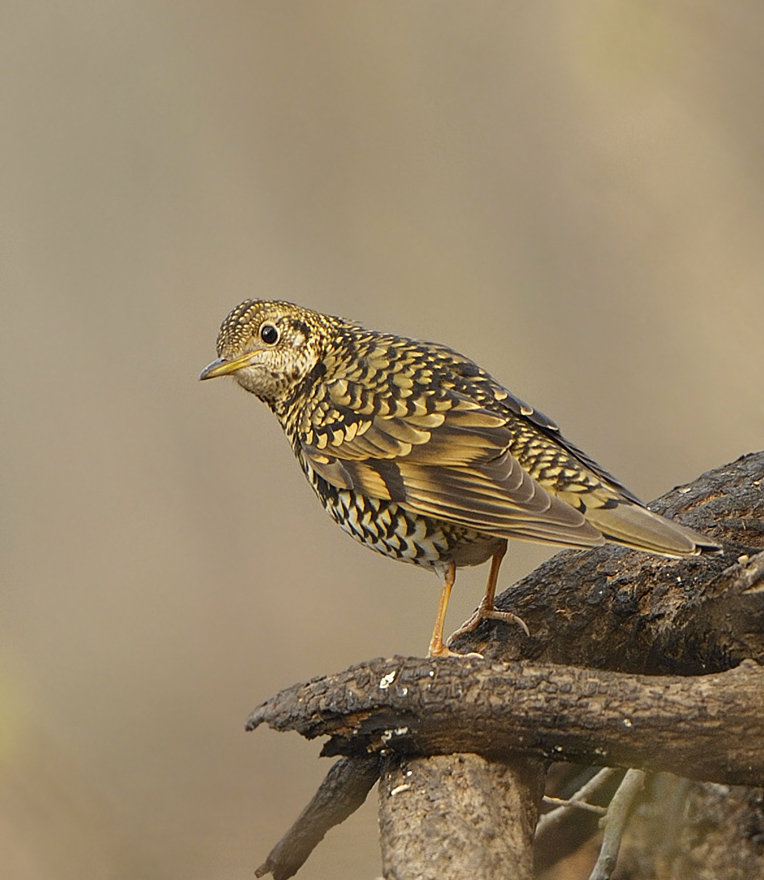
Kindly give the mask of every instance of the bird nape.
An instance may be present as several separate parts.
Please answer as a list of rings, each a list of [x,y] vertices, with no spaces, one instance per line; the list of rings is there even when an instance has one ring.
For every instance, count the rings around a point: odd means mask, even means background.
[[[428,656],[452,655],[443,638],[444,619],[457,568],[492,560],[485,595],[473,617],[456,634],[473,629],[486,618],[523,621],[493,607],[499,568],[510,537],[582,548],[612,542],[670,558],[721,552],[720,544],[646,509],[636,496],[564,436],[554,422],[512,394],[476,363],[445,346],[365,329],[358,324],[283,301],[248,300],[235,307],[222,323],[217,342],[218,358],[201,372],[201,380],[230,374],[245,389],[266,403],[278,418],[301,467],[326,510],[344,530],[365,545],[389,557],[432,569],[443,584]]]

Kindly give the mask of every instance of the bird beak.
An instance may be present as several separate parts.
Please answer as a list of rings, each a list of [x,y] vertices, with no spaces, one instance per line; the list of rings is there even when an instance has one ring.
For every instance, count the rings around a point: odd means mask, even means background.
[[[204,380],[217,377],[231,374],[251,364],[256,353],[250,353],[230,361],[222,357],[217,359],[204,368],[199,377],[200,380]]]

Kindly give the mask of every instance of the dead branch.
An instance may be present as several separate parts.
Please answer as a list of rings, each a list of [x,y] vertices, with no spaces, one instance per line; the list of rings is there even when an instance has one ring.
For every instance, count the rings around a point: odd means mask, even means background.
[[[532,845],[540,798],[543,792],[545,769],[541,762],[525,761],[506,763],[488,760],[476,754],[438,755],[410,760],[391,757],[380,781],[379,794],[383,873],[386,880],[443,880],[447,878],[484,878],[511,877],[515,880],[531,880],[533,873]]]
[[[604,807],[596,806],[589,803],[588,798],[607,782],[611,777],[620,772],[615,768],[602,768],[583,785],[571,797],[563,799],[554,797],[544,796],[544,803],[554,805],[553,809],[541,816],[536,828],[536,840],[554,830],[573,809],[584,809],[600,816],[608,812]]]
[[[641,792],[644,785],[645,775],[644,771],[629,769],[610,803],[605,819],[605,834],[595,866],[588,880],[610,880],[615,869],[621,842],[628,818],[637,795]]]
[[[342,758],[333,765],[311,801],[298,817],[286,834],[273,849],[264,863],[254,872],[258,878],[270,872],[275,880],[285,880],[296,873],[328,830],[343,821],[363,804],[369,791],[379,777],[379,758],[375,756],[371,758]]]
[[[562,551],[506,591],[497,599],[497,607],[517,613],[528,625],[532,636],[526,637],[518,628],[486,621],[478,631],[459,638],[455,650],[482,652],[487,658],[507,661],[523,659],[628,672],[694,675],[731,668],[748,657],[764,663],[764,556],[752,559],[764,549],[764,452],[757,452],[707,473],[691,484],[675,488],[649,506],[721,541],[725,555],[670,560],[611,545],[589,551]]]
[[[517,865],[520,878],[530,863],[530,838],[520,826],[534,817],[541,791],[530,783],[542,762],[552,759],[668,770],[689,778],[755,785],[764,782],[764,719],[761,701],[764,652],[764,453],[755,453],[703,475],[695,483],[674,489],[652,506],[722,541],[724,557],[666,560],[612,546],[584,552],[563,551],[500,597],[499,606],[519,614],[530,625],[530,638],[515,627],[487,624],[458,640],[458,650],[482,652],[486,660],[380,659],[291,688],[260,705],[249,720],[249,730],[264,722],[279,730],[295,729],[307,737],[331,736],[322,754],[343,754],[358,762],[366,781],[356,789],[349,763],[326,788],[347,804],[368,781],[376,756],[388,756],[382,778],[383,848],[387,878],[430,876],[406,867],[412,843],[406,833],[421,821],[419,797],[395,798],[411,789],[454,806],[448,814],[454,824],[465,805],[443,779],[468,767],[481,815],[493,816],[497,797],[512,800],[516,780],[526,780],[523,807],[508,824],[488,823],[487,838],[508,840],[505,862]],[[309,807],[262,867],[281,879],[292,875],[343,809]],[[418,837],[419,864],[440,864],[440,880],[450,876],[492,877],[490,866],[477,864],[453,874],[445,872],[443,847],[450,834],[447,825],[442,835]],[[301,848],[299,858],[290,857],[290,840],[316,841]],[[439,766],[436,785],[427,774],[431,766]]]
[[[309,738],[331,736],[321,754],[363,756],[386,750],[409,756],[473,752],[497,760],[507,760],[518,753],[536,758],[667,771],[690,778],[734,784],[764,785],[764,668],[750,660],[727,672],[699,677],[647,676],[551,665],[490,663],[474,658],[423,659],[403,657],[377,660],[283,691],[257,708],[246,725],[251,730],[264,723],[277,730],[294,730]]]

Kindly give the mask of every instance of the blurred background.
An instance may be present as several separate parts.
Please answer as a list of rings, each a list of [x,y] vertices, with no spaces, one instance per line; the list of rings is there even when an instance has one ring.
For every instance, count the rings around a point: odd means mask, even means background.
[[[299,736],[242,730],[247,712],[283,686],[375,656],[425,652],[437,601],[436,578],[369,553],[343,534],[321,510],[270,412],[229,382],[197,383],[198,372],[213,358],[217,326],[232,306],[248,297],[283,297],[382,329],[445,342],[477,359],[513,391],[556,419],[568,434],[646,500],[762,444],[764,354],[764,5],[680,0],[558,2],[348,2],[205,0],[100,3],[5,0],[0,33],[2,124],[2,321],[2,588],[0,592],[0,845],[7,878],[248,878],[311,795],[330,764]],[[374,795],[363,809],[326,839],[299,876],[372,879],[380,874]],[[480,600],[486,570],[462,572],[447,625],[454,629]],[[539,563],[550,550],[518,543],[503,567],[503,587]]]

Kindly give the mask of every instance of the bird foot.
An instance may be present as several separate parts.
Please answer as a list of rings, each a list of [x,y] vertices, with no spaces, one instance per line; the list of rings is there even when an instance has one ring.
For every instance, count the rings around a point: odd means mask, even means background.
[[[527,625],[519,616],[507,611],[500,611],[494,608],[486,608],[481,604],[472,615],[469,620],[456,630],[451,635],[447,640],[446,645],[450,645],[455,639],[464,634],[475,631],[484,620],[498,620],[508,623],[513,623],[519,625],[523,630],[527,636],[530,636],[530,631]]]

